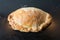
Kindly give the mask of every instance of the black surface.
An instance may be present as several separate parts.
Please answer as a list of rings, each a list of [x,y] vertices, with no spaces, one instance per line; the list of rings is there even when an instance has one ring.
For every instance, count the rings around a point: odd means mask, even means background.
[[[17,9],[25,6],[30,6],[37,7],[51,14],[53,18],[53,21],[51,25],[45,30],[41,32],[35,33],[22,33],[18,31],[14,31],[11,29],[6,21],[7,20],[3,18],[0,22],[0,40],[60,40],[60,0],[0,0],[0,15],[3,17],[7,17],[8,15],[8,14]],[[1,19],[1,18],[0,17],[0,19]],[[4,20],[5,20],[5,21],[4,22]]]

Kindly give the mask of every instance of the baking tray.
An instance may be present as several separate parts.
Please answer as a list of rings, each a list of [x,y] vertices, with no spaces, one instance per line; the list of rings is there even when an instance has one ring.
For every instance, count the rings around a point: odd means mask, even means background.
[[[60,40],[60,1],[58,0],[0,0],[0,16],[3,18],[0,18],[0,40]],[[30,33],[26,33],[15,30],[12,30],[9,24],[8,23],[7,18],[8,14],[17,9],[23,7],[30,7],[28,6],[33,7],[37,7],[51,14],[53,18],[53,22],[44,30],[40,32],[34,33],[28,32]]]

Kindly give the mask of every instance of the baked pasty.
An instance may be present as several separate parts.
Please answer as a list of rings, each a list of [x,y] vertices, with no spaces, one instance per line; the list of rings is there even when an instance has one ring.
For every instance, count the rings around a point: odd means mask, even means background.
[[[32,7],[23,7],[25,8],[21,8],[14,11],[8,15],[8,19],[10,26],[11,24],[12,29],[21,31],[22,32],[36,32],[40,31],[44,28],[48,26],[48,24],[50,24],[52,19],[51,15],[48,13],[38,8]]]

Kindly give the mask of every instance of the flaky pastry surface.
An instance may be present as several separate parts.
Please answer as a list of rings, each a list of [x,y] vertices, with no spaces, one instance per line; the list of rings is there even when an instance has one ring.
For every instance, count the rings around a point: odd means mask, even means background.
[[[40,31],[44,28],[47,27],[50,22],[51,22],[52,18],[50,14],[40,9],[33,7],[24,7],[26,8],[22,8],[18,9],[15,11],[8,15],[8,19],[10,26],[11,24],[12,29],[21,31],[22,32],[36,32]]]

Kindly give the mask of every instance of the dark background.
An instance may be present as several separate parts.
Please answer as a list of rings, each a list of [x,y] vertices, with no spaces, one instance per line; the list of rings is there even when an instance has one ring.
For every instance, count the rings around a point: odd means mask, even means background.
[[[1,22],[0,20],[0,40],[60,40],[60,0],[0,0],[0,14],[3,18],[4,17],[2,20]],[[25,6],[30,7],[28,6],[35,7],[39,8],[51,14],[53,18],[53,22],[52,23],[48,28],[41,32],[35,33],[22,33],[18,31],[14,31],[11,29],[10,28],[7,22],[6,23],[6,19],[3,19],[9,15],[8,14],[17,9],[23,7],[27,7]],[[1,19],[1,18],[0,17],[0,19]],[[3,20],[4,20],[4,21],[3,22]],[[3,24],[3,25],[2,26],[2,24]]]

